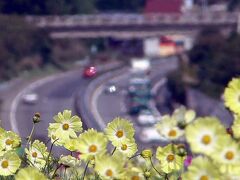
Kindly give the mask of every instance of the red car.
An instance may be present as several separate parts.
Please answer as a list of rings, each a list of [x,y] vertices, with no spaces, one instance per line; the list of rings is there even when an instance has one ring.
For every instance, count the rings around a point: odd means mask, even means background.
[[[90,67],[87,67],[84,69],[83,76],[87,78],[90,78],[95,76],[97,72],[96,69],[96,67],[92,66],[88,66]]]

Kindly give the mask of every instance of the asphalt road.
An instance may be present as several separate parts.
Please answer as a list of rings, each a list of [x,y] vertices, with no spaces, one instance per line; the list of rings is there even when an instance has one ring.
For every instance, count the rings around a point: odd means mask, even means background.
[[[92,106],[88,109],[95,110],[96,111],[92,111],[93,115],[94,115],[95,119],[100,119],[106,124],[118,116],[120,117],[124,117],[132,121],[136,130],[136,139],[140,143],[142,147],[149,147],[155,144],[151,142],[149,143],[142,143],[139,137],[141,131],[141,127],[136,123],[136,119],[128,115],[128,110],[126,104],[126,95],[127,91],[126,91],[131,74],[130,67],[124,73],[117,75],[112,74],[112,78],[108,79],[107,81],[103,83],[97,88],[93,97],[96,96],[96,98],[93,98]],[[153,80],[153,85],[158,82],[165,77],[168,72],[173,70],[177,68],[177,63],[176,59],[164,59],[157,61],[153,61],[150,75],[150,79]],[[109,82],[114,82],[118,88],[118,92],[116,94],[112,94],[106,93],[106,86]],[[89,105],[90,106],[91,102]]]
[[[82,79],[82,70],[78,70],[70,73],[64,74],[64,76],[56,77],[54,79],[35,87],[27,91],[37,93],[39,97],[39,101],[35,104],[27,104],[20,100],[16,109],[16,116],[17,126],[19,133],[21,137],[27,137],[30,133],[32,126],[32,118],[35,112],[39,112],[41,115],[41,122],[37,125],[34,133],[34,137],[46,142],[47,140],[47,129],[50,122],[53,122],[53,116],[59,112],[61,112],[65,109],[72,110],[73,115],[77,113],[74,110],[74,99],[76,91],[83,91],[89,82],[89,79]]]
[[[23,138],[29,136],[33,125],[32,120],[33,115],[38,111],[41,115],[41,122],[37,124],[32,138],[41,140],[46,143],[48,139],[47,134],[47,130],[49,123],[53,122],[53,116],[62,111],[66,109],[72,110],[72,114],[77,114],[75,105],[76,95],[81,95],[77,98],[83,99],[86,89],[88,85],[94,78],[87,79],[82,77],[83,72],[83,68],[79,68],[78,70],[73,70],[68,72],[56,74],[36,81],[34,81],[29,84],[21,84],[21,82],[17,83],[15,87],[13,85],[12,88],[16,88],[15,92],[11,92],[12,98],[5,98],[5,105],[1,117],[3,121],[3,126],[8,129],[14,131],[19,134]],[[38,102],[30,104],[23,101],[23,95],[29,93],[36,93],[38,96]],[[97,66],[98,72],[99,75],[105,71],[119,66],[118,62],[105,65]],[[5,92],[6,93],[2,95],[8,96],[6,95],[10,93]],[[18,89],[21,85],[22,87]]]
[[[84,101],[85,96],[88,92],[87,91],[91,82],[98,80],[86,79],[82,78],[82,69],[79,69],[42,80],[34,84],[34,83],[27,87],[14,98],[10,110],[10,124],[12,124],[12,129],[22,137],[27,137],[30,133],[32,126],[32,118],[35,112],[40,112],[42,121],[36,126],[33,138],[39,139],[45,142],[48,140],[47,133],[47,129],[50,122],[53,122],[53,116],[59,112],[61,112],[65,109],[71,109],[73,114],[76,114],[75,108],[76,96],[78,101],[83,102],[80,107],[84,115],[88,114],[89,116],[84,116],[83,122],[90,127],[98,129],[104,129],[99,123],[99,118],[101,118],[105,126],[110,121],[117,116],[126,117],[126,113],[127,111],[124,99],[125,98],[125,94],[124,90],[127,85],[130,75],[129,70],[119,75],[114,76],[114,71],[112,77],[108,80],[114,79],[118,86],[123,89],[119,94],[113,95],[104,94],[104,83],[96,87],[93,86],[93,89],[98,89],[99,93],[95,100],[91,98],[91,102],[87,100]],[[172,68],[171,63],[167,62],[154,61],[151,76],[152,78],[157,76],[162,77]],[[21,98],[22,94],[31,92],[38,93],[39,99],[36,104],[25,104]],[[91,105],[95,103],[96,100],[96,107],[99,116],[97,118],[95,112],[92,113]]]

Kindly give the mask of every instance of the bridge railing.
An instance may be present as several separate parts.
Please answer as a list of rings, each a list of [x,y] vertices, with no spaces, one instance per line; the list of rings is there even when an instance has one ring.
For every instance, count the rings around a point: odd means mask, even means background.
[[[90,15],[56,16],[26,16],[27,21],[34,24],[39,27],[58,27],[79,26],[99,26],[132,25],[145,25],[168,24],[222,24],[237,23],[238,19],[238,13],[210,13],[210,12],[206,14],[195,13],[189,14],[108,14]]]

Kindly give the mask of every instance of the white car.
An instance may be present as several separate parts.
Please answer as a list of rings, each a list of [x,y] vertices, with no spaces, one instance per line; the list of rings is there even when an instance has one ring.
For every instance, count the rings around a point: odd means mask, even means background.
[[[27,104],[35,104],[38,100],[39,99],[37,94],[35,93],[27,93],[29,94],[24,94],[22,97],[23,102]]]
[[[109,94],[116,93],[118,89],[117,90],[117,86],[113,83],[107,83],[105,86],[105,93]]]
[[[157,118],[151,111],[147,110],[144,110],[140,112],[138,116],[137,120],[140,125],[152,125],[156,123],[157,122]]]
[[[141,141],[144,143],[155,142],[166,141],[167,139],[161,136],[160,135],[157,131],[155,127],[146,127],[148,128],[143,128],[140,133],[140,137],[139,135]]]

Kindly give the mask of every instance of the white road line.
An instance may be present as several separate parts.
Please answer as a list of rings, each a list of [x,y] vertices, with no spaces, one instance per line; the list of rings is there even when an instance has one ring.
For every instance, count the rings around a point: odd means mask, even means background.
[[[156,94],[157,90],[167,82],[167,78],[165,77],[163,78],[154,85],[152,89],[152,93],[155,94]]]
[[[98,103],[99,96],[102,92],[104,88],[103,87],[101,84],[94,92],[91,100],[91,107],[92,113],[94,117],[101,129],[102,130],[104,129],[106,125],[98,110],[97,105],[97,101]]]
[[[40,86],[45,83],[49,82],[57,78],[59,78],[59,75],[55,75],[53,76],[44,78],[37,81],[29,85],[17,94],[18,95],[14,98],[10,108],[10,123],[11,129],[15,132],[19,134],[19,130],[17,124],[16,111],[22,96],[26,93]]]
[[[99,85],[93,93],[90,105],[91,105],[91,107],[92,113],[94,117],[101,129],[104,129],[106,126],[105,122],[99,112],[97,107],[97,103],[101,93],[104,91],[104,86],[102,85],[106,83],[105,81],[100,85]],[[124,77],[129,75],[129,73],[125,73],[124,75],[121,74],[107,80],[115,81],[119,81],[119,79],[126,78]]]

